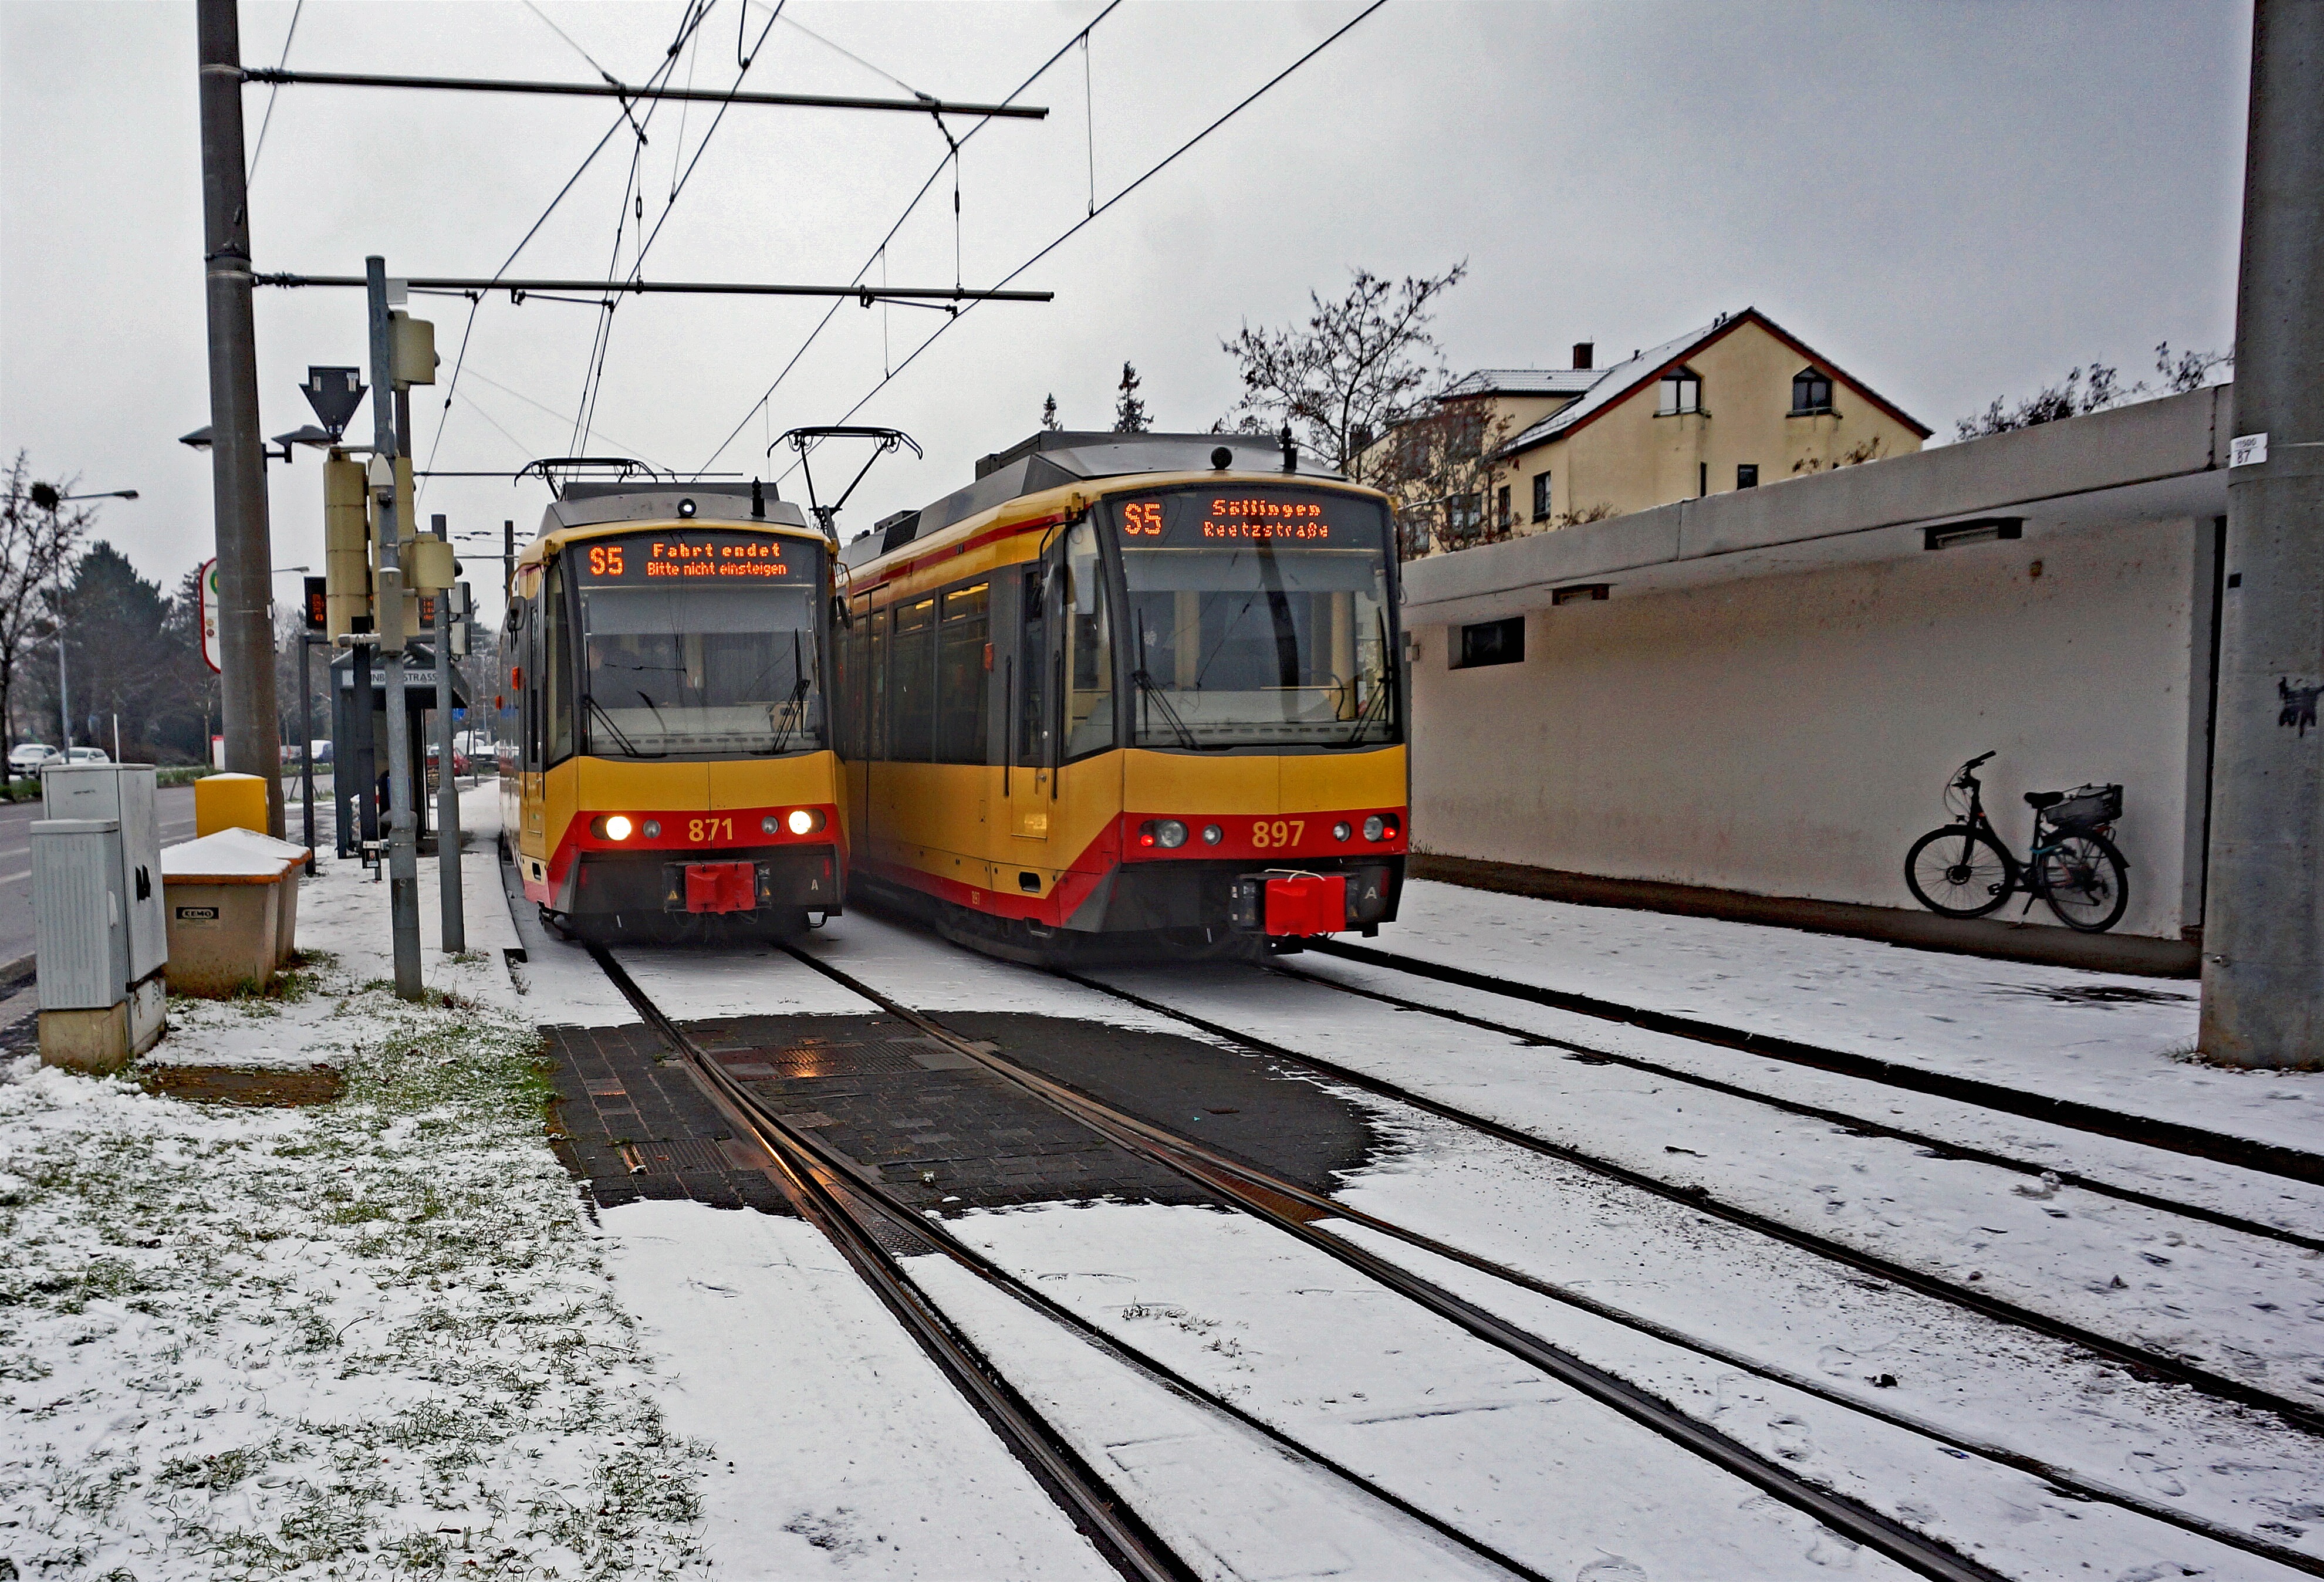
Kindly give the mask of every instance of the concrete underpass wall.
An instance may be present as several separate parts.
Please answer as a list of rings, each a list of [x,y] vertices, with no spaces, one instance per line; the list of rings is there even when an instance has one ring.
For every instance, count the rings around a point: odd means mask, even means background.
[[[2209,663],[2211,520],[2138,521],[1665,592],[1633,592],[1526,612],[1524,662],[1453,670],[1459,627],[1419,626],[1414,684],[1413,837],[1424,851],[1601,876],[1914,909],[1901,862],[1914,837],[1946,820],[1941,786],[1961,760],[1991,748],[1987,803],[2006,842],[2022,856],[2032,822],[2020,793],[2108,780],[2126,786],[2119,842],[2131,866],[2132,906],[2116,932],[2173,939],[2199,916],[2200,795]],[[2038,903],[2030,922],[2055,922]]]

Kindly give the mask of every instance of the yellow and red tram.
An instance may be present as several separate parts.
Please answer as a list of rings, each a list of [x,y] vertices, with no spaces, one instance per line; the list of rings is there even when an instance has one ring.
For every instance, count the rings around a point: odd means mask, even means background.
[[[502,647],[496,718],[504,827],[528,897],[568,930],[597,936],[655,937],[712,917],[764,933],[784,934],[840,912],[845,895],[848,832],[841,770],[828,731],[834,572],[829,545],[794,503],[767,500],[757,483],[567,483],[518,561]]]
[[[1333,475],[1294,472],[1269,440],[1250,436],[1047,433],[981,463],[977,483],[918,512],[900,513],[847,547],[850,621],[842,633],[838,741],[846,767],[857,882],[912,901],[956,938],[1008,954],[1056,959],[1100,941],[1176,953],[1243,951],[1348,929],[1370,934],[1396,915],[1407,849],[1407,786],[1394,544],[1385,496]]]

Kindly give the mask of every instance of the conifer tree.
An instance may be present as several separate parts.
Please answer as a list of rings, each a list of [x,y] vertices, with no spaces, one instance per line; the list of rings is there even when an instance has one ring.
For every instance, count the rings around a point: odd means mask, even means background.
[[[1119,388],[1120,392],[1112,431],[1118,433],[1145,433],[1151,429],[1151,417],[1138,392],[1142,382],[1132,363],[1125,361]]]
[[[1041,428],[1047,431],[1059,431],[1063,427],[1058,416],[1056,399],[1052,391],[1045,400],[1041,419]]]

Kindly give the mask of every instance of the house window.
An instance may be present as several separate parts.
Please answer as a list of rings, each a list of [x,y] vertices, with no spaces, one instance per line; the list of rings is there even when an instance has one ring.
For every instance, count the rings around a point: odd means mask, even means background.
[[[1738,490],[1755,488],[1759,483],[1758,466],[1755,464],[1738,464],[1736,470],[1736,486]]]
[[[1535,475],[1532,481],[1532,520],[1536,522],[1546,520],[1551,514],[1551,496],[1552,473],[1545,471]]]
[[[1481,497],[1477,492],[1447,496],[1443,502],[1447,538],[1456,543],[1465,541],[1475,535],[1481,523]]]
[[[1462,626],[1457,648],[1450,667],[1455,669],[1523,662],[1524,619],[1520,616],[1489,622]]]
[[[1505,533],[1508,530],[1512,523],[1511,502],[1511,489],[1509,485],[1502,485],[1498,489],[1496,505],[1496,520],[1498,528]]]
[[[1660,382],[1658,414],[1664,416],[1697,413],[1701,411],[1701,379],[1690,370],[1679,369],[1665,374]]]
[[[1792,386],[1792,414],[1827,413],[1831,410],[1832,385],[1830,376],[1812,367],[1807,367],[1795,373]]]

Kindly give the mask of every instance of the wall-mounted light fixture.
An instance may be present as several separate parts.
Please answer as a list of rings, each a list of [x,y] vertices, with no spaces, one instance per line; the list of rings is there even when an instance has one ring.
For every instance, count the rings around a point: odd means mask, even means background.
[[[2022,539],[2024,518],[2020,517],[1985,517],[1932,526],[1924,529],[1924,550],[1934,551],[1975,543]]]
[[[1606,600],[1609,593],[1609,584],[1573,584],[1553,589],[1551,594],[1553,606],[1560,606],[1576,602]]]

